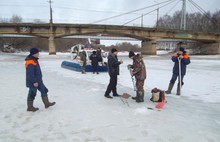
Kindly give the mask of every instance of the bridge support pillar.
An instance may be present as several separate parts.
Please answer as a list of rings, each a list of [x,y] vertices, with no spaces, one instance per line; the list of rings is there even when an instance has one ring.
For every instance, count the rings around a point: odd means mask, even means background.
[[[212,55],[216,54],[220,54],[220,40],[219,42],[213,43],[203,43],[201,47],[201,53],[204,54]]]
[[[141,53],[144,55],[156,55],[156,40],[150,40],[148,41],[142,41],[141,46],[142,46],[141,49]]]
[[[51,35],[48,40],[49,40],[49,55],[56,55],[56,50],[55,39],[53,35]]]

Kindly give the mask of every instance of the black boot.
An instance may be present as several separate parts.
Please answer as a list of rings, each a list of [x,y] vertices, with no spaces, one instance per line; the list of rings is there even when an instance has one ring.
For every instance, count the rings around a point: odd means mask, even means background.
[[[121,95],[115,94],[112,95],[115,97],[119,97]]]
[[[171,94],[172,89],[174,85],[173,83],[169,83],[169,86],[167,91],[164,92],[167,94]]]
[[[47,95],[46,97],[42,97],[42,100],[45,106],[45,108],[47,108],[51,106],[55,105],[55,102],[51,102],[53,103],[49,102]]]
[[[136,91],[136,96],[131,98],[134,100],[136,100],[138,95],[138,91]]]
[[[103,95],[107,98],[113,99],[111,98],[114,98],[109,95]]]
[[[35,108],[33,105],[33,101],[27,101],[27,107],[28,105],[27,111],[31,111],[35,112],[35,111],[39,110],[39,108]]]
[[[140,103],[138,102],[144,102],[144,92],[138,92],[138,93],[137,97],[136,102]]]

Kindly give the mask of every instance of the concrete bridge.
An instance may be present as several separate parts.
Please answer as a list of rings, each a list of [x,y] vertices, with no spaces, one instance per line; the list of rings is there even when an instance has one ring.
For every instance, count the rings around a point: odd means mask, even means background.
[[[193,40],[202,42],[204,48],[214,47],[218,48],[218,55],[220,52],[220,34],[208,33],[202,33],[190,31],[186,31],[162,29],[153,28],[139,27],[120,26],[114,25],[103,25],[81,24],[52,24],[44,23],[46,24],[23,23],[0,23],[0,34],[13,34],[26,35],[37,36],[41,37],[48,38],[49,42],[49,54],[56,54],[56,47],[55,42],[56,38],[59,38],[72,35],[94,35],[101,34],[119,37],[128,37],[137,39],[142,41],[142,54],[155,55],[156,53],[156,40],[161,39],[176,39]]]

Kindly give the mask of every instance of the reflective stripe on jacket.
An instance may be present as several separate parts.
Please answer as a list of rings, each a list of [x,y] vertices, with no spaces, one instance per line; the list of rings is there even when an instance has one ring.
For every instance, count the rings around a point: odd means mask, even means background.
[[[181,75],[185,75],[186,73],[186,67],[189,63],[190,65],[190,57],[186,54],[184,54],[183,57],[183,59],[181,59]],[[173,63],[174,61],[173,73],[175,74],[179,74],[179,63],[178,59],[179,55],[177,54],[175,54],[172,58]]]

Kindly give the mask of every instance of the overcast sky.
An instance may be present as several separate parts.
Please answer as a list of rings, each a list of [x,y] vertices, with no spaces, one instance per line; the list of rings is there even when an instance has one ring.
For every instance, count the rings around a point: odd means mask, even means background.
[[[163,2],[168,0],[101,0],[53,0],[52,6],[53,10],[53,14],[54,22],[65,23],[93,23],[96,21],[100,20],[134,10],[149,6],[155,4]],[[45,0],[0,0],[0,18],[4,18],[9,19],[14,14],[18,15],[22,17],[24,21],[32,21],[35,19],[40,19],[44,21],[49,21],[49,3]],[[126,25],[141,25],[141,18],[138,18],[143,14],[145,14],[165,4],[165,3],[157,6],[139,11],[129,14],[108,20],[97,23],[100,24],[113,24],[122,25],[136,18],[138,19]],[[192,0],[196,3],[206,11],[214,12],[219,10],[220,0]],[[182,0],[174,0],[174,2],[164,7],[159,9],[159,15],[161,16],[165,14],[171,14],[175,11],[180,10],[182,5]],[[157,14],[156,10],[148,15],[144,16],[143,20],[143,24],[147,26],[153,26],[155,23]],[[191,13],[198,10],[187,0],[187,11]]]
[[[139,11],[138,11],[118,17],[96,23],[97,21],[121,14],[127,12],[150,6],[155,4],[164,2],[169,0],[53,0],[52,5],[54,22],[59,23],[65,23],[100,24],[108,24],[123,25],[127,23],[126,25],[133,26],[141,26],[141,18],[137,18],[144,14],[148,14],[143,17],[143,25],[149,27],[155,26],[157,15],[156,9],[168,3],[166,3]],[[35,19],[39,19],[42,21],[49,22],[49,4],[47,0],[0,0],[0,19],[4,19],[8,20],[15,14],[22,17],[24,22],[31,22]],[[220,0],[192,0],[206,11],[214,12],[219,10]],[[159,16],[162,16],[166,14],[171,15],[177,10],[181,10],[182,6],[182,0],[172,0],[170,4],[159,9]],[[193,6],[189,1],[191,0],[187,0],[187,12],[191,13],[198,12],[198,9]],[[110,41],[105,41],[110,43]],[[133,19],[137,20],[132,21]],[[129,21],[133,22],[128,23]]]

